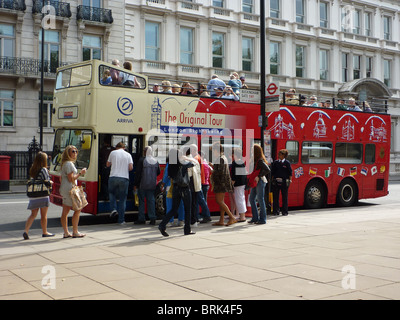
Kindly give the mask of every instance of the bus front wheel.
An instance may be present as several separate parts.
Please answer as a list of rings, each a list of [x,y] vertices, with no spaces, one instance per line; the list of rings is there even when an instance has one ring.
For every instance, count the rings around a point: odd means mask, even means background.
[[[354,181],[350,179],[344,179],[340,184],[338,189],[337,198],[337,204],[341,206],[348,207],[353,205],[357,202],[358,198],[357,186],[356,185]]]
[[[312,180],[307,186],[305,192],[305,200],[304,198],[305,206],[306,208],[315,209],[323,207],[325,200],[325,189],[323,185],[320,181],[316,180]]]

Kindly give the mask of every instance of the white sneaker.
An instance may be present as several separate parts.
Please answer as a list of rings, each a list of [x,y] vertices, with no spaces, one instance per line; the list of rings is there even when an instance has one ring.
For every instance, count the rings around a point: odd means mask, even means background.
[[[110,214],[109,217],[112,218],[116,217],[118,214],[117,210],[113,210]]]

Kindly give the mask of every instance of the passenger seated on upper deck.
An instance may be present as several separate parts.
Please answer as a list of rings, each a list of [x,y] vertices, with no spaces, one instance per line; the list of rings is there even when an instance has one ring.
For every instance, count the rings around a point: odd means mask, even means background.
[[[181,86],[180,88],[179,84],[173,84],[172,87],[172,93],[175,94],[180,94],[181,90]]]
[[[336,108],[336,109],[341,110],[347,110],[348,107],[347,106],[345,103],[345,100],[344,99],[340,99]]]
[[[171,86],[171,85],[170,81],[166,80],[163,80],[165,81],[162,81],[162,85],[163,91],[161,92],[166,93],[172,93]]]
[[[347,110],[352,111],[362,111],[360,107],[356,104],[356,102],[354,98],[350,98],[349,101],[349,105]]]
[[[122,72],[120,72],[119,75],[119,79],[121,84],[125,86],[129,86],[137,88],[140,88],[140,84],[138,82],[136,78],[133,74]],[[123,67],[128,70],[131,71],[132,71],[133,67],[131,62],[127,61],[128,62],[124,62]]]
[[[112,83],[112,79],[110,74],[110,70],[106,69],[103,74],[103,76],[101,80],[100,79],[100,83],[104,85],[108,85]]]
[[[314,95],[312,97],[311,95],[309,102],[308,100],[307,106],[316,107],[318,107],[319,106],[317,101],[317,97]]]
[[[364,101],[364,107],[365,105],[364,111],[367,112],[373,113],[373,111],[368,102],[366,101]]]
[[[286,94],[285,92],[285,102],[286,104],[295,105],[299,105],[299,100],[297,95],[296,97],[296,90],[294,88],[290,88]],[[283,103],[283,101],[280,102]]]
[[[333,105],[332,107],[331,102],[330,100],[326,100],[321,106],[323,108],[333,108]]]
[[[229,85],[228,86],[227,85],[223,91],[222,97],[221,95],[220,98],[224,99],[228,99],[236,101],[240,100],[239,99],[239,98]]]
[[[217,87],[219,88],[215,88],[214,92],[211,96],[211,98],[221,98],[224,92],[224,88],[222,87]]]
[[[184,82],[182,85],[182,90],[180,94],[183,95],[193,95],[197,93],[193,86],[188,82]]]
[[[200,87],[200,97],[210,97],[210,95],[208,91],[207,90],[207,86],[205,84],[201,84]]]

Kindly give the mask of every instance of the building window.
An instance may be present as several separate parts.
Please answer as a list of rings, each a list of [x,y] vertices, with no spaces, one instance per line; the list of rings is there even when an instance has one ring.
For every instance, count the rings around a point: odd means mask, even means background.
[[[353,33],[356,34],[360,34],[361,26],[361,18],[360,20],[361,15],[361,11],[359,10],[354,10],[353,13]]]
[[[372,59],[374,58],[370,57],[366,57],[366,77],[371,77],[372,75]]]
[[[45,40],[44,49],[45,71],[47,72],[56,73],[56,69],[59,67],[60,53],[60,45],[59,47],[60,38],[59,31],[45,30],[45,36],[44,34]],[[42,31],[39,34],[39,57],[41,57],[42,51],[41,53],[42,45],[41,47],[42,37]]]
[[[242,5],[242,11],[246,13],[253,13],[253,0],[243,0]]]
[[[253,71],[254,51],[253,43],[253,39],[251,38],[244,38],[246,37],[242,38],[242,70],[245,71]]]
[[[383,17],[384,29],[384,39],[387,40],[391,40],[391,18],[389,16],[385,16]]]
[[[88,6],[97,8],[101,8],[102,7],[101,4],[101,0],[83,0],[83,3],[81,3],[85,6]]]
[[[160,60],[160,24],[154,22],[146,21],[145,26],[145,57],[147,60],[158,61]]]
[[[101,37],[84,35],[83,38],[83,61],[85,61],[95,59],[101,60],[102,58],[102,50]]]
[[[187,64],[189,65],[193,64],[193,57],[194,53],[193,46],[194,41],[193,40],[193,29],[191,28],[181,27],[180,32],[180,62],[183,64]]]
[[[305,64],[306,59],[305,54],[306,54],[304,46],[296,46],[296,77],[302,78],[306,77],[305,71],[306,69],[306,62]]]
[[[328,50],[320,50],[319,58],[320,60],[320,80],[328,80],[329,59],[329,55]]]
[[[15,43],[15,35],[14,26],[10,25],[2,24],[0,24],[0,56],[3,57],[14,57]]]
[[[304,0],[296,0],[296,22],[299,23],[305,23],[305,7]]]
[[[51,94],[44,94],[43,97],[43,118],[42,116],[43,122],[43,127],[46,128],[51,128],[52,109],[53,105],[53,95]],[[40,93],[39,96],[39,112],[38,119],[40,119]]]
[[[357,55],[353,55],[353,79],[360,79],[361,77],[361,56]]]
[[[328,3],[326,2],[321,2],[320,5],[320,27],[327,28],[329,27],[328,18]]]
[[[224,68],[225,63],[225,36],[223,33],[213,32],[212,37],[212,47],[213,63],[213,67],[218,68]]]
[[[270,0],[270,17],[273,18],[280,18],[280,0]]]
[[[342,82],[347,82],[348,80],[348,54],[346,53],[342,53]]]
[[[364,15],[364,35],[366,36],[370,36],[372,35],[371,30],[371,13],[367,12],[365,12]]]
[[[14,91],[12,90],[0,90],[0,127],[13,127],[14,125]]]
[[[270,74],[276,74],[276,75],[280,73],[280,44],[277,42],[270,42]]]
[[[384,62],[384,82],[386,86],[391,87],[391,61],[385,59]]]
[[[213,6],[215,7],[224,8],[224,0],[213,0]]]

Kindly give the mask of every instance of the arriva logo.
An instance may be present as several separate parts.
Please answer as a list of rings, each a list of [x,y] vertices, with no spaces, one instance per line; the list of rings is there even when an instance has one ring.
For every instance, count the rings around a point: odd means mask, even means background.
[[[133,114],[133,102],[128,98],[124,98],[120,97],[117,102],[117,105],[118,109],[122,115],[127,116],[129,116]]]

